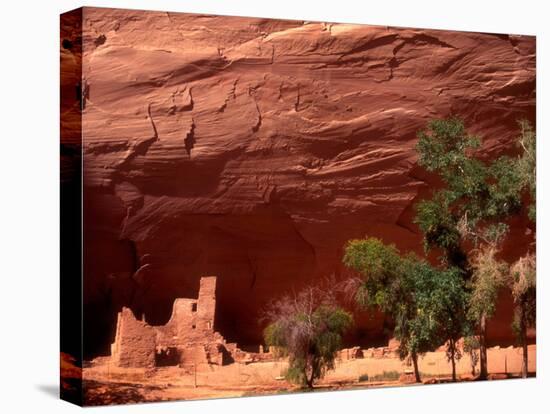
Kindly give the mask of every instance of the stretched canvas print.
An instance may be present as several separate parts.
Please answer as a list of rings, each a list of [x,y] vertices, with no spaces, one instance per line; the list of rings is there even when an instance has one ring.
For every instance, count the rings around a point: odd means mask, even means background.
[[[524,378],[536,375],[535,144],[536,41],[533,36],[403,28],[382,26],[82,7],[61,16],[61,398],[82,405],[124,404],[149,401],[197,399],[454,382]]]

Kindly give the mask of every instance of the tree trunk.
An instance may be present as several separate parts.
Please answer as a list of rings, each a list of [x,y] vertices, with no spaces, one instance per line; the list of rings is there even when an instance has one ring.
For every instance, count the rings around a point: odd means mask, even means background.
[[[487,362],[487,358],[486,335],[486,319],[485,315],[482,315],[480,322],[479,342],[480,348],[479,347],[480,353],[480,370],[479,379],[486,380],[488,375]]]
[[[421,382],[421,379],[418,366],[418,356],[415,351],[411,354],[411,358],[413,362],[413,364],[415,379],[416,382],[419,383]]]
[[[455,382],[456,382],[456,374],[455,355],[455,341],[450,339],[451,362],[452,366],[452,381]]]
[[[527,378],[528,374],[528,353],[527,342],[525,339],[522,345],[523,351],[522,371],[522,378]]]
[[[522,378],[527,378],[528,374],[528,354],[527,339],[527,335],[526,331],[527,331],[525,320],[525,314],[523,309],[521,310],[520,329],[520,339],[523,353],[522,357]]]
[[[314,367],[314,363],[312,361],[311,366],[311,372],[309,378],[306,371],[306,382],[309,389],[311,389],[313,388],[314,376],[315,371]]]

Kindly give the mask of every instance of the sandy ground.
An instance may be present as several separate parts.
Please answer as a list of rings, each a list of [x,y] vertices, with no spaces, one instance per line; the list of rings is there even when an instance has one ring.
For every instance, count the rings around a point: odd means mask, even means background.
[[[139,402],[218,398],[298,392],[303,390],[288,383],[282,376],[286,367],[286,361],[264,362],[245,364],[236,363],[225,366],[191,366],[158,368],[154,370],[132,369],[122,369],[112,366],[107,359],[100,359],[84,369],[84,392],[86,405],[122,404]],[[367,354],[365,358],[348,360],[337,360],[335,369],[328,372],[324,379],[316,383],[316,391],[410,385],[411,367],[393,355],[375,358]],[[504,348],[497,347],[488,349],[488,367],[491,379],[518,378],[521,368],[521,349],[512,347]],[[420,370],[424,383],[437,383],[450,381],[451,367],[443,351],[427,353],[419,361]],[[457,372],[461,381],[472,381],[470,357],[465,354],[457,364]],[[529,350],[529,371],[532,376],[536,373],[536,345],[530,345]]]

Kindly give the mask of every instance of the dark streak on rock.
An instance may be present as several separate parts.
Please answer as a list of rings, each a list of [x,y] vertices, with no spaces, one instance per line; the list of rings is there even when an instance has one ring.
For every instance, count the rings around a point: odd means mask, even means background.
[[[257,113],[257,119],[256,123],[252,128],[252,132],[257,132],[261,126],[262,122],[262,116],[258,105],[256,100],[254,98],[254,101]]]
[[[154,137],[153,137],[155,140],[158,139],[158,133],[154,120],[152,116],[151,107],[152,107],[152,103],[150,102],[148,105],[148,116],[150,120],[152,128],[154,133]]]
[[[195,124],[193,118],[192,120],[191,127],[184,140],[185,148],[187,153],[190,158],[191,155],[191,151],[193,148],[196,141],[194,136]]]
[[[99,36],[94,40],[94,44],[97,48],[98,47],[102,45],[106,42],[107,39],[105,35],[103,34]]]

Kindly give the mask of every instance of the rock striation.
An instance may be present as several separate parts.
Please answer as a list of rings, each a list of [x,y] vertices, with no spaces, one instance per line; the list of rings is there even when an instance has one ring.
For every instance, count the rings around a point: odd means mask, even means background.
[[[82,80],[78,96],[61,104],[67,144],[80,132],[76,125],[81,122],[83,146],[85,244],[84,307],[85,356],[106,354],[114,338],[117,312],[125,305],[152,324],[167,324],[175,297],[196,297],[201,274],[218,274],[217,329],[227,340],[243,345],[259,343],[263,327],[258,321],[262,308],[275,296],[325,277],[345,278],[346,271],[341,264],[342,247],[349,238],[372,235],[397,244],[400,249],[422,252],[421,236],[412,222],[416,200],[427,196],[438,181],[416,166],[416,133],[429,119],[454,115],[462,117],[471,132],[484,138],[482,157],[514,153],[518,118],[535,119],[535,37],[360,25],[91,8],[84,8],[81,31],[62,30],[62,69],[68,71],[81,64]],[[349,341],[359,344],[383,337],[384,317],[356,312],[359,326]],[[511,302],[504,293],[496,319],[488,330],[494,341],[510,340]],[[515,243],[504,250],[508,258],[518,257],[534,239],[521,216],[512,223]]]

